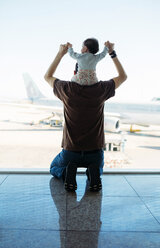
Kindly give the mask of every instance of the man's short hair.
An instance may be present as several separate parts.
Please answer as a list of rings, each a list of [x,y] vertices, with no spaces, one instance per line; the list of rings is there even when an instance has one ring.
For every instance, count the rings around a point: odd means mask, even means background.
[[[99,44],[97,39],[93,38],[89,38],[85,40],[83,44],[87,47],[90,53],[95,54],[99,51]]]

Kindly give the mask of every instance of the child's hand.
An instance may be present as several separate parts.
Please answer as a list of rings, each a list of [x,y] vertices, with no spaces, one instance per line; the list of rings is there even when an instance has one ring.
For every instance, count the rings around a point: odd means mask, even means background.
[[[114,43],[111,43],[108,41],[103,44],[108,48],[110,54],[114,49]]]
[[[108,47],[109,43],[109,41],[108,41],[103,44],[107,47]]]
[[[67,43],[68,48],[72,48],[72,44],[68,42]]]

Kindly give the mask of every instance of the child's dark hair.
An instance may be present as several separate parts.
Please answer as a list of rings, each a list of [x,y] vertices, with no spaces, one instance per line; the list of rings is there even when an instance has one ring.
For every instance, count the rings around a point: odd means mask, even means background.
[[[88,49],[90,53],[95,54],[99,51],[99,44],[97,39],[93,38],[90,38],[86,39],[83,43]]]
[[[90,53],[95,54],[99,51],[99,44],[97,39],[93,38],[90,38],[86,39],[83,43],[83,45],[87,47]],[[76,75],[78,71],[78,63],[76,63],[75,68],[74,75]]]
[[[76,63],[75,68],[74,75],[76,75],[78,71],[78,63]]]

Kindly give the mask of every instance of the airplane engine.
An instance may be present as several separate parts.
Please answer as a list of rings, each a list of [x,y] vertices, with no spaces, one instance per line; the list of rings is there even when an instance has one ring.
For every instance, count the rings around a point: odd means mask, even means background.
[[[120,130],[120,120],[118,118],[112,117],[104,117],[104,131],[106,131],[119,132]]]

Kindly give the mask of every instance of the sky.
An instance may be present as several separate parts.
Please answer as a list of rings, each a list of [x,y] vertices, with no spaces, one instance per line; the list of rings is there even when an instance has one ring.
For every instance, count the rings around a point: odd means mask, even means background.
[[[100,51],[102,51],[105,41],[109,41],[115,43],[115,51],[127,74],[128,78],[116,91],[115,101],[147,101],[155,97],[160,97],[159,63],[160,49],[160,0],[114,0],[110,1],[106,0],[80,0],[82,1],[71,0],[0,0],[0,69],[0,97],[21,98],[26,98],[26,93],[22,76],[22,73],[28,72],[45,96],[49,97],[53,97],[52,88],[44,81],[44,75],[49,66],[58,52],[59,45],[68,42],[72,43],[75,51],[80,52],[83,41],[87,38],[94,37],[99,40]],[[108,54],[97,66],[97,74],[99,80],[108,80],[118,75],[112,60]],[[70,80],[73,74],[75,62],[67,53],[63,58],[55,73],[55,77],[65,80]]]

